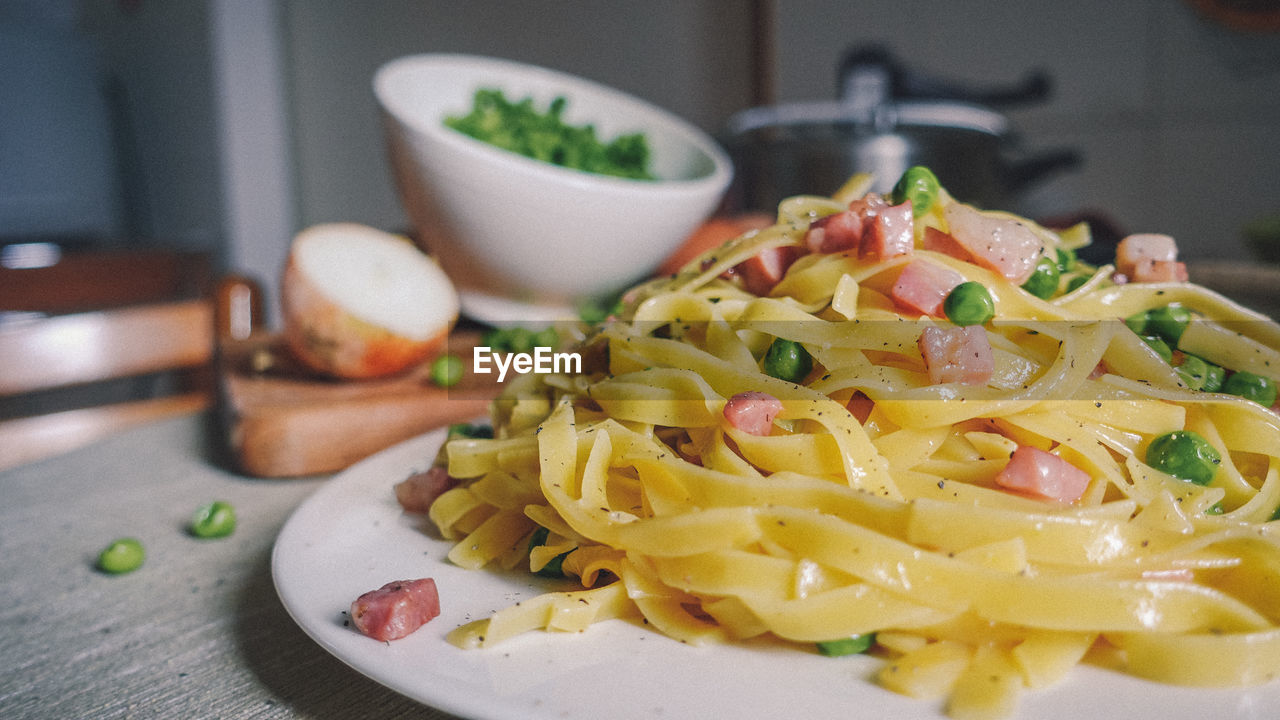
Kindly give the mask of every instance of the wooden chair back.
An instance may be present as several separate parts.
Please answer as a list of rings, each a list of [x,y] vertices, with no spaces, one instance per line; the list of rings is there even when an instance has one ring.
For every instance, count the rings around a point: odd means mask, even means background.
[[[57,315],[28,310],[39,305],[29,299],[22,312],[0,312],[0,470],[73,449],[132,426],[208,407],[214,399],[216,350],[219,337],[235,337],[260,325],[262,309],[257,285],[242,278],[228,278],[214,291],[192,298],[162,300]],[[55,311],[68,307],[65,290],[53,297]]]

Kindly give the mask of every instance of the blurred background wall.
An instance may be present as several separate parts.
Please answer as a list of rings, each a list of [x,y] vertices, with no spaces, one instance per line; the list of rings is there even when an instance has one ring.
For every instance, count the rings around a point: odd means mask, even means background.
[[[370,81],[378,65],[406,53],[452,51],[503,56],[577,73],[639,95],[718,135],[732,113],[758,103],[835,99],[839,61],[850,47],[879,42],[914,71],[968,83],[1003,83],[1043,68],[1055,81],[1048,101],[1007,111],[1022,145],[1031,148],[1068,146],[1081,150],[1082,165],[1030,187],[1015,208],[1038,216],[1098,210],[1125,230],[1168,232],[1178,238],[1186,256],[1248,259],[1244,224],[1280,211],[1280,33],[1238,29],[1208,19],[1191,0],[964,2],[892,0],[659,0],[644,3],[538,0],[517,3],[399,0],[0,0],[0,36],[74,45],[76,62],[55,66],[9,41],[0,52],[0,169],[0,241],[71,231],[110,243],[164,242],[211,250],[223,266],[254,272],[272,289],[290,235],[317,221],[349,220],[397,230],[405,226],[386,162]],[[68,111],[39,92],[78,84],[81,112]],[[33,182],[51,187],[44,213],[31,211]],[[90,208],[70,201],[98,198]]]

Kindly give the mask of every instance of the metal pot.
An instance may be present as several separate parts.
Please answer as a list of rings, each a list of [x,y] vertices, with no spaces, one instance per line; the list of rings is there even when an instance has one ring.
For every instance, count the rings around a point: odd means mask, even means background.
[[[735,162],[736,182],[728,201],[742,210],[772,211],[783,198],[798,194],[831,194],[853,174],[866,171],[876,177],[873,189],[886,194],[905,170],[914,165],[927,165],[955,198],[984,207],[1016,209],[1017,195],[1037,180],[1079,164],[1079,153],[1070,149],[1058,149],[1035,155],[1022,155],[1016,150],[1008,119],[993,106],[1032,102],[1048,96],[1048,79],[1038,73],[1014,88],[985,90],[962,88],[904,72],[883,49],[873,48],[851,52],[841,66],[841,99],[752,108],[731,117],[724,142]]]

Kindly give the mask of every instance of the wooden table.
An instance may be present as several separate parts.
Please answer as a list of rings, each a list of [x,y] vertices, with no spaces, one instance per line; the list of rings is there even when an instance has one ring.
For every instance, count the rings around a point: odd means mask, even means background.
[[[70,454],[0,472],[0,718],[448,718],[363,677],[314,643],[291,619],[275,593],[269,560],[274,539],[295,506],[325,481],[325,476],[285,480],[246,478],[223,468],[210,416],[194,414],[132,430]],[[215,499],[230,501],[238,511],[239,525],[232,537],[199,541],[184,530],[197,506]],[[94,569],[95,556],[112,538],[138,536],[149,553],[145,565],[134,573],[112,577]]]

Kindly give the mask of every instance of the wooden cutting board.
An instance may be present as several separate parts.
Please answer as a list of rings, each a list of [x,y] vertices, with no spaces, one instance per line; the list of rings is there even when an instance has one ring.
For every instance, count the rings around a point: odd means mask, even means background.
[[[262,335],[239,341],[224,340],[220,348],[218,387],[220,430],[238,470],[256,477],[293,477],[335,472],[400,441],[452,423],[482,418],[500,389],[496,374],[478,375],[471,373],[469,358],[479,336],[475,331],[456,331],[449,341],[447,350],[463,358],[468,369],[459,385],[446,389],[432,384],[425,366],[398,378],[361,381],[336,381],[317,377],[298,366],[274,335]]]
[[[496,374],[476,375],[469,371],[472,349],[480,339],[477,329],[457,330],[449,341],[448,351],[463,357],[468,370],[459,386],[446,390],[431,384],[425,367],[406,376],[387,380],[339,382],[318,378],[301,369],[273,335],[256,335],[247,341],[221,340],[218,376],[221,429],[234,463],[246,474],[261,477],[287,477],[331,473],[401,441],[448,424],[472,420],[486,415],[490,403],[500,390]],[[690,235],[687,241],[658,269],[658,274],[670,273],[701,252],[716,247],[744,231],[772,223],[769,215],[750,214],[740,216],[712,218]],[[219,305],[230,305],[230,289],[220,292]],[[248,327],[257,327],[259,320],[251,320]],[[248,288],[251,297],[261,291]]]

